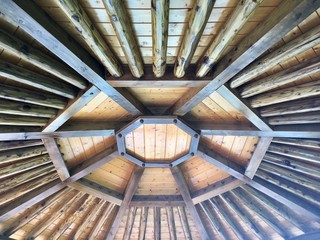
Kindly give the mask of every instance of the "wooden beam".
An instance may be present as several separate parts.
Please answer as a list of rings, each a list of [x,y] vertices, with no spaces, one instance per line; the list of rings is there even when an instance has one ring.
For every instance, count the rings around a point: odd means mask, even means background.
[[[239,73],[231,82],[231,87],[234,88],[238,87],[243,84],[250,81],[254,78],[258,76],[272,68],[280,63],[284,62],[289,59],[299,54],[304,52],[320,43],[320,27],[317,26],[312,29],[296,38],[279,48],[257,60],[251,64],[244,70]]]
[[[201,218],[200,217],[192,201],[192,200],[188,186],[182,172],[179,167],[175,166],[177,167],[172,167],[171,170],[173,176],[176,182],[181,194],[183,199],[185,202],[187,208],[192,217],[193,221],[195,224],[202,239],[210,239],[209,235],[205,228]]]
[[[106,238],[108,240],[114,239],[115,234],[116,234],[121,223],[121,221],[124,215],[126,210],[128,207],[135,192],[137,188],[142,175],[145,169],[138,166],[137,166],[132,174],[132,175],[128,183],[127,187],[125,191],[123,200],[121,204],[114,220],[109,230],[108,234]]]
[[[63,64],[50,57],[46,54],[32,46],[20,40],[12,35],[1,30],[0,33],[0,46],[8,51],[12,54],[37,67],[79,88],[82,89],[86,88],[87,82],[82,78],[78,75],[74,73]]]
[[[43,132],[53,132],[55,131],[75,114],[78,112],[87,104],[93,99],[100,93],[100,91],[97,87],[93,86],[89,86],[84,92],[80,92],[80,93],[77,98],[74,99],[70,102],[68,104],[63,111],[60,112],[55,118],[50,120],[48,124],[44,127]]]
[[[175,222],[173,211],[173,208],[171,207],[166,207],[166,211],[168,227],[169,230],[170,240],[177,240],[177,238]]]
[[[315,149],[320,149],[320,140],[316,140],[302,139],[291,139],[279,138],[275,138],[274,137],[273,142],[278,143],[289,145],[298,146],[300,146]]]
[[[96,183],[91,181],[84,178],[82,178],[75,182],[68,183],[68,187],[69,186],[77,190],[91,195],[107,201],[116,205],[120,206],[122,202],[122,194],[114,191]]]
[[[132,74],[137,78],[141,77],[144,73],[143,68],[143,63],[139,47],[137,43],[130,19],[125,5],[122,1],[116,0],[102,0],[103,3],[111,20],[112,25],[117,35],[119,42],[121,42],[121,46],[126,58]]]
[[[154,239],[156,240],[160,240],[161,238],[161,212],[159,207],[155,207],[153,208],[154,214]]]
[[[291,83],[318,72],[320,67],[320,57],[316,57],[305,61],[292,67],[271,75],[262,79],[249,84],[242,88],[241,93],[241,97],[245,98],[254,96],[255,95],[272,90]]]
[[[197,77],[204,77],[210,70],[226,52],[227,49],[230,44],[235,38],[239,32],[242,28],[247,22],[254,13],[259,6],[262,0],[257,1],[253,1],[249,0],[250,1],[240,1],[235,9],[232,13],[224,27],[220,31],[204,54],[199,64],[197,72]]]
[[[47,138],[49,139],[43,139],[43,142],[53,164],[61,180],[63,181],[70,177],[70,175],[64,160],[61,154],[58,146],[55,140],[51,138]]]
[[[75,97],[76,93],[76,89],[72,86],[64,82],[58,81],[37,73],[16,65],[0,60],[0,75],[1,77],[10,79],[16,82],[30,86],[51,93],[67,98],[71,99]]]
[[[184,207],[178,207],[178,212],[182,227],[183,227],[183,229],[185,237],[186,240],[192,240],[192,236],[190,228],[188,221],[187,215]]]
[[[320,2],[311,2],[307,0],[286,0],[281,3],[269,16],[267,20],[254,29],[251,34],[247,35],[237,47],[230,51],[227,55],[222,58],[216,66],[212,81],[205,87],[200,90],[198,89],[192,90],[187,94],[184,95],[168,112],[181,116],[185,114],[234,76],[242,69],[263,53],[297,25],[320,7]]]
[[[14,115],[0,114],[0,125],[5,125],[5,126],[9,125],[20,126],[43,126],[47,123],[48,119],[44,118],[33,117],[29,116],[18,116]]]
[[[227,87],[223,85],[216,91],[225,99],[237,110],[248,119],[251,123],[255,125],[258,129],[266,131],[270,131],[272,130],[268,125],[265,120],[261,117],[257,111],[250,107],[249,103],[247,103],[247,101],[240,99],[240,98],[236,92],[231,90]]]
[[[245,175],[252,179],[260,165],[260,164],[272,141],[272,138],[270,137],[266,137],[264,138],[260,138],[259,142],[257,144],[253,153],[247,166],[245,171]]]
[[[242,185],[244,183],[243,182],[231,176],[216,183],[210,185],[204,188],[191,193],[193,204],[197,204],[216,196],[217,196],[225,192],[227,192]]]
[[[174,72],[175,76],[180,78],[184,76],[186,70],[190,64],[195,51],[197,47],[201,37],[210,15],[215,2],[215,0],[197,0],[193,7],[192,14],[189,20],[188,26],[184,35],[184,37],[180,47],[178,55],[176,59]]]
[[[143,207],[147,206],[150,207],[169,207],[167,206],[173,207],[180,206],[184,206],[185,204],[181,196],[177,195],[134,195],[130,203],[130,206]]]
[[[272,125],[284,125],[301,124],[305,124],[320,123],[320,111],[316,111],[316,112],[303,113],[295,114],[285,115],[274,117],[270,117],[268,120],[269,124]]]
[[[26,140],[28,141],[10,141],[0,142],[0,151],[9,150],[18,149],[28,147],[38,146],[43,145],[43,142],[40,140],[29,140],[31,141]]]
[[[63,124],[59,129],[59,131],[65,132],[80,131],[94,131],[99,130],[97,131],[110,130],[118,130],[124,126],[130,123],[131,122],[125,121],[115,121],[111,122],[101,121],[95,121],[93,125],[91,121],[74,121],[70,120]]]
[[[125,231],[123,235],[123,240],[130,240],[130,237],[132,230],[136,215],[137,209],[136,207],[130,207],[128,211],[128,214],[126,223],[125,227]]]
[[[46,118],[50,118],[54,117],[57,113],[57,109],[50,108],[36,105],[27,103],[17,102],[9,100],[1,99],[0,100],[0,113],[5,114],[15,115],[24,116],[41,117]]]
[[[0,98],[20,102],[33,104],[41,106],[53,108],[58,109],[63,109],[67,103],[67,100],[64,98],[59,96],[44,94],[46,93],[38,93],[33,91],[7,85],[1,84],[0,85]]]
[[[67,0],[62,1],[54,1],[64,13],[68,19],[74,26],[80,34],[80,36],[85,43],[92,51],[95,55],[100,61],[107,69],[111,75],[116,76],[122,76],[122,70],[120,65],[117,59],[103,38],[90,20],[86,12],[77,1]]]
[[[11,164],[16,162],[17,160],[21,160],[38,156],[43,155],[47,153],[47,151],[43,145],[38,146],[30,147],[26,148],[22,148],[17,150],[15,149],[2,152],[0,152],[0,163],[2,164],[11,163]]]
[[[237,178],[247,184],[248,184],[258,190],[263,192],[269,196],[282,203],[290,207],[296,211],[311,218],[315,220],[320,219],[320,217],[315,212],[310,210],[308,206],[304,205],[300,206],[299,204],[294,198],[288,199],[282,195],[279,191],[276,191],[274,187],[269,186],[265,181],[261,181],[257,182],[256,179],[253,180],[241,173],[241,168],[234,163],[214,151],[200,145],[197,155],[207,161],[220,168],[229,174]],[[230,165],[234,165],[231,168]],[[205,152],[202,151],[205,150]]]
[[[299,99],[310,97],[319,96],[320,94],[320,80],[316,80],[318,81],[314,81],[302,84],[292,87],[284,89],[277,90],[269,93],[265,93],[251,98],[249,101],[252,107],[255,108],[266,106],[278,103],[286,102]]]
[[[99,75],[101,66],[97,65],[93,66],[85,62],[84,58],[79,58],[76,54],[79,49],[75,50],[71,45],[68,37],[65,32],[61,31],[59,27],[48,18],[39,7],[34,4],[19,0],[15,0],[15,3],[9,0],[5,0],[1,5],[0,10],[2,13],[1,18],[6,21],[20,27],[22,29],[28,34],[33,37],[45,47],[58,57],[82,76],[102,91],[112,99],[133,115],[137,115],[147,110],[140,104],[136,105],[137,101],[133,103],[129,101],[121,94],[107,83],[101,75]],[[76,19],[82,20],[78,14],[72,21],[76,21]]]
[[[281,103],[261,108],[260,111],[261,116],[266,117],[276,116],[290,114],[303,113],[307,112],[320,111],[320,99],[316,97],[317,98],[300,99],[288,102]]]
[[[148,215],[149,207],[143,207],[142,209],[141,207],[141,211],[140,224],[139,235],[138,239],[140,240],[144,240],[145,238],[146,230],[148,219]]]
[[[160,1],[152,1],[151,7],[152,23],[152,41],[153,51],[152,49],[153,57],[153,72],[156,77],[162,77],[165,73],[166,68],[167,50],[168,34],[169,12],[169,0],[162,0]]]

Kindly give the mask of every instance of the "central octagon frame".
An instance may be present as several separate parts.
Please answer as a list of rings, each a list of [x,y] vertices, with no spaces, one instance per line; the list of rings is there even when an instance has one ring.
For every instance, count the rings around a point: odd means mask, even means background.
[[[128,160],[139,166],[143,167],[156,168],[167,168],[174,167],[187,160],[196,154],[199,144],[200,134],[196,131],[183,122],[176,116],[157,116],[153,117],[147,116],[142,116],[137,118],[133,121],[121,129],[116,132],[116,139],[119,155],[124,157]],[[164,162],[145,162],[141,160],[137,157],[132,155],[126,151],[125,140],[125,136],[141,126],[147,124],[173,124],[191,136],[191,140],[189,149],[188,153],[187,153],[182,156],[177,158],[170,163]]]

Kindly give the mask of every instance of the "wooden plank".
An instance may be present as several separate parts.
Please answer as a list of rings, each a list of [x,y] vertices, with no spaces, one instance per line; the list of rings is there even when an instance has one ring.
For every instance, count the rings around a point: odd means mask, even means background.
[[[316,111],[316,112],[305,113],[293,114],[287,115],[289,116],[284,115],[276,117],[270,117],[268,120],[269,124],[272,125],[284,125],[301,124],[305,124],[320,123],[320,111]]]
[[[252,155],[248,165],[247,166],[245,171],[245,175],[252,179],[254,176],[264,156],[272,141],[272,138],[268,137],[264,138],[260,138],[260,139]]]
[[[154,239],[156,240],[160,240],[161,238],[161,214],[160,209],[159,207],[155,207],[153,208],[154,214]]]
[[[188,27],[185,32],[183,41],[182,41],[176,61],[175,66],[174,73],[176,77],[183,77],[184,74],[189,65],[194,54],[197,46],[200,40],[201,35],[202,35],[209,17],[213,7],[215,1],[197,0],[193,8],[191,16],[189,20]]]
[[[116,234],[121,223],[121,221],[125,213],[126,209],[127,209],[136,190],[138,186],[139,182],[144,170],[145,169],[138,166],[137,166],[132,175],[125,191],[124,197],[114,220],[110,228],[107,236],[106,239],[110,240],[114,239],[115,234]]]
[[[126,222],[125,231],[122,239],[125,240],[129,240],[130,238],[130,237],[132,230],[136,215],[137,209],[136,207],[130,207],[129,210],[128,217]]]
[[[166,211],[168,227],[169,228],[170,240],[177,240],[177,236],[175,222],[173,211],[173,208],[171,207],[166,207]]]
[[[43,142],[45,146],[50,157],[50,159],[55,167],[56,170],[61,180],[63,181],[70,177],[70,175],[65,163],[65,161],[62,156],[60,152],[59,148],[56,142],[53,138],[49,138],[47,139],[43,139]]]
[[[289,145],[298,146],[300,146],[315,149],[320,149],[320,141],[318,140],[311,140],[305,139],[307,140],[295,139],[289,139],[279,138],[275,138],[274,137],[273,142],[278,143]]]
[[[62,36],[66,42],[62,43],[56,38],[56,34],[49,29],[54,23],[48,19],[38,7],[34,5],[30,5],[31,3],[26,4],[25,1],[15,1],[20,5],[7,0],[1,4],[0,11],[7,14],[1,15],[1,18],[18,26],[32,36],[44,46],[66,63],[82,76],[114,100],[122,105],[121,106],[133,115],[137,115],[141,112],[145,112],[147,110],[135,100],[135,103],[132,103],[126,99],[123,95],[113,88],[95,71],[97,68],[87,64],[80,59],[74,52],[69,49],[69,45],[65,45],[69,40],[66,41],[67,38],[64,32],[59,32]],[[140,106],[136,106],[137,103]]]
[[[116,0],[103,0],[103,3],[106,9],[109,16],[112,20],[111,22],[113,27],[117,34],[118,39],[121,43],[121,46],[126,58],[132,74],[138,78],[144,74],[142,57],[138,46],[129,16],[126,8],[122,1]],[[116,74],[119,76],[120,74]]]
[[[199,67],[197,71],[197,76],[201,77],[205,76],[224,54],[233,40],[234,40],[241,29],[247,22],[254,13],[261,3],[263,1],[259,0],[260,1],[251,1],[239,2],[235,9],[232,13],[224,27],[220,30],[218,35],[216,36],[211,44],[204,54],[201,61],[199,63]]]
[[[167,49],[168,41],[168,33],[169,11],[169,0],[162,0],[160,1],[156,1],[152,2],[151,16],[152,18],[152,31],[153,63],[153,72],[156,77],[161,77],[165,74],[166,68]]]
[[[192,200],[188,186],[182,172],[179,167],[172,167],[171,170],[173,176],[176,182],[182,196],[185,202],[187,208],[192,217],[193,220],[200,234],[202,239],[210,239],[209,235],[205,228],[201,218],[200,217],[192,201]]]
[[[192,236],[188,221],[188,220],[185,209],[184,207],[178,207],[178,211],[180,219],[184,232],[184,233],[186,240],[192,240]]]
[[[305,33],[293,40],[272,52],[254,62],[244,70],[237,75],[231,83],[231,87],[234,88],[238,87],[243,84],[249,81],[276,66],[277,64],[282,63],[291,58],[319,44],[320,40],[319,36],[320,34],[320,27],[316,25],[316,27]]]
[[[237,74],[242,69],[249,64],[256,58],[264,52],[284,36],[290,30],[306,18],[314,11],[320,7],[320,2],[315,4],[307,0],[301,1],[300,0],[290,1],[286,0],[279,5],[270,15],[266,22],[261,24],[250,34],[234,49],[227,54],[216,66],[213,79],[208,85],[200,90],[196,89],[191,91],[180,99],[168,112],[174,113],[176,115],[183,115],[190,111],[195,106],[201,102],[213,92]]]
[[[149,207],[143,207],[142,210],[141,214],[140,223],[139,235],[138,239],[140,240],[144,240],[145,238],[147,225],[148,219],[148,215]]]
[[[31,140],[29,141],[10,141],[0,142],[0,151],[8,150],[17,149],[28,147],[38,146],[43,145],[42,141],[38,140]]]
[[[268,125],[264,119],[260,117],[258,112],[250,107],[248,103],[244,100],[240,99],[240,97],[236,95],[236,93],[232,91],[227,87],[223,85],[216,91],[224,98],[237,110],[243,115],[253,124],[259,129],[261,130],[268,131],[272,130]]]
[[[19,57],[25,61],[31,64],[36,66],[45,71],[50,73],[55,76],[81,89],[85,89],[87,84],[84,79],[72,72],[64,65],[45,54],[41,51],[30,45],[22,41],[10,34],[0,30],[0,46],[8,51],[13,54]]]

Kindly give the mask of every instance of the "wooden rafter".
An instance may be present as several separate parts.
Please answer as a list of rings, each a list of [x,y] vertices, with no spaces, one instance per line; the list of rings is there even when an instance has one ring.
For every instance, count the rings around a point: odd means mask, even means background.
[[[132,175],[128,183],[127,187],[125,191],[123,200],[119,208],[115,218],[110,229],[106,238],[106,239],[110,239],[108,240],[114,239],[116,232],[117,232],[121,222],[123,216],[130,203],[133,196],[138,186],[138,184],[142,175],[144,171],[144,168],[137,166]]]
[[[201,90],[197,89],[191,91],[176,102],[176,104],[168,111],[179,116],[186,114],[195,106],[202,101],[234,76],[242,69],[249,64],[279,40],[299,23],[309,16],[314,11],[320,7],[320,2],[315,2],[313,3],[307,0],[302,1],[298,0],[286,0],[279,5],[271,14],[265,23],[261,23],[252,33],[246,36],[239,45],[225,56],[217,63],[212,81]]]
[[[194,222],[202,239],[210,239],[209,235],[205,228],[201,218],[200,217],[198,212],[193,204],[189,189],[186,181],[180,168],[176,166],[177,167],[172,167],[171,170],[173,176],[176,182],[182,196],[185,202],[186,206],[188,210],[191,215]]]
[[[132,75],[138,78],[144,74],[142,57],[137,43],[129,16],[124,3],[119,0],[102,0],[103,3],[111,20],[111,22],[119,40],[121,42],[121,46],[124,52],[130,68]]]
[[[18,26],[38,41],[49,50],[86,79],[93,84],[129,112],[133,115],[137,115],[143,112],[148,112],[145,107],[138,102],[133,96],[127,93],[126,97],[119,93],[119,92],[110,86],[103,78],[103,73],[98,69],[102,66],[95,62],[93,64],[85,62],[81,59],[86,59],[85,57],[80,58],[77,51],[83,48],[75,49],[74,43],[70,43],[69,39],[65,32],[48,18],[35,4],[27,3],[24,1],[17,0],[16,3],[9,0],[5,0],[1,5],[0,9],[2,13],[1,18],[8,22]],[[126,98],[127,97],[131,99],[132,103]],[[92,59],[89,55],[88,60]]]

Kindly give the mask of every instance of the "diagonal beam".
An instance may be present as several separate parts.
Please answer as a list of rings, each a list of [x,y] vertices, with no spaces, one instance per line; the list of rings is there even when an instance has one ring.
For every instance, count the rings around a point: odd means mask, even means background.
[[[234,177],[240,180],[261,192],[262,192],[270,197],[300,213],[301,214],[309,217],[314,220],[319,221],[320,217],[315,213],[304,206],[300,206],[296,200],[292,199],[289,200],[286,196],[283,196],[280,192],[276,192],[274,189],[267,187],[262,183],[251,179],[239,171],[240,167],[238,165],[238,171],[235,166],[231,167],[227,165],[232,162],[228,159],[208,148],[202,145],[200,150],[197,153],[197,155],[207,161],[220,168]],[[236,165],[233,162],[232,165]]]
[[[272,138],[270,137],[266,137],[264,138],[260,138],[259,142],[258,142],[256,147],[253,153],[247,166],[245,171],[245,175],[252,179],[260,165],[260,164],[272,141]]]
[[[195,224],[202,239],[210,239],[209,235],[205,228],[203,223],[198,212],[195,207],[192,200],[188,186],[182,172],[179,167],[175,166],[177,167],[172,167],[171,170],[173,176],[176,182],[182,196],[185,202],[187,208],[192,217]]]
[[[217,63],[212,81],[202,89],[194,89],[180,99],[169,111],[170,112],[181,116],[185,114],[224,84],[254,60],[268,49],[313,12],[317,10],[320,6],[320,1],[298,0],[286,0],[281,3],[271,14],[266,20],[266,22],[262,22],[251,34],[247,35],[238,46],[231,51]]]
[[[145,107],[136,100],[134,102],[130,102],[127,98],[112,87],[105,81],[101,72],[101,65],[95,62],[94,66],[83,61],[84,58],[77,57],[77,50],[69,50],[75,48],[70,45],[75,44],[70,42],[70,38],[52,21],[43,12],[37,5],[27,1],[16,0],[15,3],[11,0],[3,0],[0,6],[0,11],[1,13],[0,18],[19,27],[39,42],[73,69],[90,82],[119,104],[130,113],[133,115],[137,115],[143,112],[148,112]]]
[[[111,227],[106,238],[108,240],[113,240],[115,236],[121,223],[121,221],[125,213],[137,188],[142,175],[144,171],[144,168],[137,166],[132,174],[132,175],[128,182],[127,188],[126,188],[123,200],[119,208],[114,221],[113,222]]]
[[[61,154],[55,139],[51,138],[47,138],[49,139],[44,139],[43,142],[53,164],[61,180],[63,181],[70,177],[70,175],[64,160]]]

